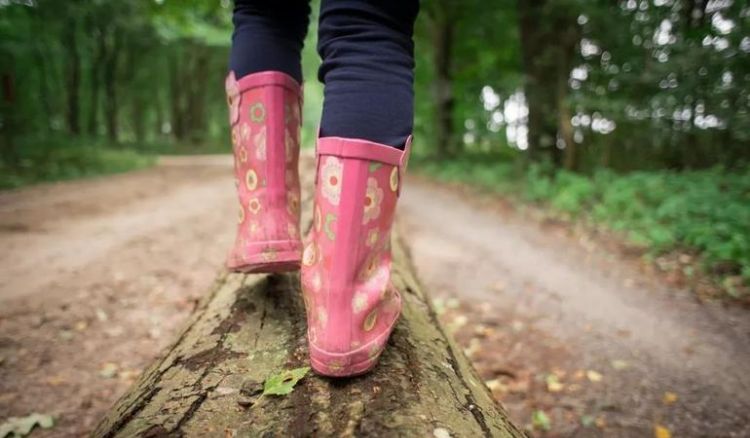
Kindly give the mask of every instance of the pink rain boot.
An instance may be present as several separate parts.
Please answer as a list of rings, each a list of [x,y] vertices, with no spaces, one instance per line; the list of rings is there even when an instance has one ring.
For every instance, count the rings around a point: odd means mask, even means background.
[[[301,88],[295,80],[284,73],[271,71],[247,75],[238,81],[231,71],[226,80],[234,158],[235,183],[240,203],[236,241],[227,261],[227,267],[234,272],[278,272],[294,270],[299,267],[301,248],[299,234],[300,186],[298,168]]]
[[[303,294],[307,311],[308,335],[311,365],[317,373],[329,376],[350,376],[365,373],[375,365],[400,314],[402,298],[391,282],[390,233],[402,178],[410,148],[410,138],[404,151],[369,141],[332,137],[318,139],[314,219],[312,228],[306,239],[301,271]]]

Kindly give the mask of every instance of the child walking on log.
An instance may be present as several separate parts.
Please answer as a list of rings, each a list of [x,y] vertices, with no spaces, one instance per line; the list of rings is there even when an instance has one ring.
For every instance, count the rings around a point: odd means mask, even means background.
[[[374,367],[401,312],[401,297],[391,282],[390,233],[410,147],[413,122],[413,25],[419,9],[418,0],[321,0],[318,51],[322,61],[318,75],[324,86],[324,101],[316,149],[313,225],[302,241],[300,237],[300,187],[298,163],[302,97],[301,51],[307,30],[310,7],[308,0],[236,0],[233,14],[234,32],[226,88],[229,108],[239,208],[237,237],[226,264],[235,272],[282,272],[301,269],[302,290],[307,313],[310,362],[316,373],[328,376],[350,376],[365,373]]]

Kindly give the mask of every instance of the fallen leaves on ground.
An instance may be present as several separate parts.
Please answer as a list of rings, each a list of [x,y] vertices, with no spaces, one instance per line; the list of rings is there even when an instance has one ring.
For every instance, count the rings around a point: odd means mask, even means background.
[[[102,309],[98,307],[95,311],[95,314],[98,321],[102,322],[106,322],[110,319],[109,318],[108,314]]]
[[[545,412],[541,410],[535,410],[532,415],[532,425],[536,428],[546,431],[551,430],[551,422],[549,418]]]
[[[546,383],[548,391],[553,393],[562,391],[566,386],[558,380],[560,379],[554,374],[548,374],[546,378]]]
[[[671,438],[672,435],[670,430],[667,428],[661,425],[655,425],[654,428],[654,437],[657,438]]]
[[[310,367],[302,367],[290,370],[286,370],[278,374],[269,377],[265,381],[262,395],[286,395],[292,392],[296,384],[310,371]]]
[[[677,394],[673,392],[668,391],[664,393],[662,400],[665,405],[669,405],[675,403],[678,399],[678,398]]]
[[[103,365],[99,372],[99,376],[106,378],[113,378],[117,376],[119,369],[118,365],[112,362],[108,362]]]
[[[66,378],[59,374],[48,377],[45,382],[52,386],[58,386],[65,383],[68,383],[68,380]]]
[[[141,371],[137,369],[128,369],[124,370],[120,370],[117,374],[118,378],[124,381],[131,383],[135,381],[140,375]]]
[[[0,438],[13,437],[23,437],[28,435],[36,426],[46,429],[52,428],[54,425],[54,417],[50,415],[37,413],[33,413],[25,417],[11,417],[5,420],[0,426]]]
[[[629,365],[626,361],[622,360],[613,360],[611,363],[612,367],[616,370],[621,370],[625,369],[629,367]]]
[[[451,438],[451,434],[450,433],[447,429],[438,427],[440,428],[435,428],[433,431],[433,436],[436,438]]]
[[[496,391],[502,392],[506,392],[507,391],[507,387],[498,379],[493,379],[485,382],[485,384],[490,390],[490,391],[494,393]]]

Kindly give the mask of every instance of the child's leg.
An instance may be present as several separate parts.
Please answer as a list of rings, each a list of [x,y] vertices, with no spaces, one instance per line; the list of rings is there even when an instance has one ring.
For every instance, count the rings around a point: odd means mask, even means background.
[[[236,0],[233,15],[234,31],[229,66],[238,79],[249,74],[266,71],[280,71],[294,78],[298,83],[302,83],[301,52],[308,26],[310,9],[309,0]]]
[[[319,73],[319,78],[325,85],[325,95],[321,127],[321,137],[332,136],[363,139],[402,148],[413,128],[413,70],[414,64],[412,35],[414,23],[419,7],[418,0],[322,0],[320,18],[318,50],[323,61]]]
[[[301,273],[302,288],[308,313],[308,331],[311,365],[317,373],[330,376],[349,376],[363,373],[374,367],[401,312],[401,297],[391,281],[390,233],[409,149],[413,112],[413,48],[411,34],[418,7],[417,0],[322,0],[319,50],[324,60],[319,75],[325,83],[325,98],[320,137],[317,144],[317,172],[314,219],[303,255]]]
[[[235,174],[239,208],[236,240],[227,260],[227,265],[232,271],[249,272],[278,272],[298,269],[301,253],[299,226],[300,185],[298,171],[299,137],[301,105],[301,80],[300,53],[306,32],[309,10],[308,0],[236,0],[233,19],[235,26],[230,62],[230,72],[226,81],[226,86],[235,163]]]

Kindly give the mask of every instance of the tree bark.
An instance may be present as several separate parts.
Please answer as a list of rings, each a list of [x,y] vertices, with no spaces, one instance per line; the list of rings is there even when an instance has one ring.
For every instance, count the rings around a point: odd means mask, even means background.
[[[65,44],[67,55],[67,71],[66,75],[67,89],[67,117],[68,129],[70,133],[76,135],[80,134],[80,89],[81,67],[81,57],[78,49],[77,26],[77,21],[74,17],[67,21],[67,28],[65,32]]]
[[[563,150],[557,147],[558,132],[565,127],[560,125],[560,116],[555,114],[566,104],[567,93],[567,83],[576,44],[578,40],[578,29],[575,19],[575,12],[553,4],[546,0],[518,0],[519,24],[522,63],[524,72],[524,87],[528,108],[528,149],[531,160],[537,161],[547,159],[558,166],[563,165]],[[565,86],[560,88],[562,82]]]
[[[91,83],[88,128],[88,134],[92,136],[96,136],[99,129],[99,108],[100,100],[101,76],[102,69],[105,63],[106,57],[106,53],[104,29],[94,26],[95,34],[98,38],[96,53],[91,69]]]
[[[181,49],[175,48],[170,57],[169,67],[170,87],[170,94],[169,94],[171,114],[171,132],[174,139],[180,141],[184,139],[184,118],[182,100],[183,102],[184,88],[181,80],[182,76],[180,73],[181,68],[185,68],[181,64],[182,57],[180,55]]]
[[[16,98],[15,72],[11,71],[2,71],[0,74],[0,81],[2,88],[2,101],[0,101],[0,113],[4,122],[0,127],[0,132],[3,142],[0,152],[0,156],[8,163],[17,164],[18,160],[18,155],[15,144],[15,138],[17,126],[16,119],[17,119],[15,106]]]
[[[505,412],[494,400],[463,354],[442,328],[429,300],[417,282],[406,248],[396,235],[394,239],[394,283],[402,293],[404,310],[377,368],[366,376],[335,380],[308,374],[287,397],[267,396],[260,399],[253,389],[261,387],[264,379],[283,370],[307,366],[306,323],[297,274],[267,275],[222,274],[209,294],[198,307],[187,327],[178,339],[106,416],[94,433],[95,437],[175,436],[439,436],[441,427],[453,437],[520,437],[524,436],[509,420]]]
[[[164,113],[164,109],[163,94],[160,88],[154,91],[154,100],[153,98],[155,116],[154,120],[155,124],[153,128],[154,128],[154,137],[158,139],[162,138],[164,133],[163,129],[166,118]]]
[[[541,72],[545,69],[540,65],[544,59],[541,55],[545,48],[543,29],[542,11],[546,0],[518,0],[520,43],[521,41],[521,55],[524,74],[524,90],[528,107],[528,154],[532,161],[541,160],[545,153],[554,143],[556,132],[554,124],[548,123],[550,92],[542,87],[548,84]]]
[[[118,112],[119,110],[117,98],[117,75],[120,45],[120,36],[117,29],[113,29],[110,36],[111,40],[108,48],[104,66],[104,87],[106,99],[105,102],[105,118],[108,136],[111,141],[116,143],[118,140]]]
[[[53,104],[52,106],[53,97],[50,91],[50,76],[52,76],[52,68],[50,68],[47,55],[50,51],[46,49],[46,44],[43,37],[35,41],[33,47],[33,56],[39,72],[39,94],[41,97],[41,105],[45,114],[53,114]],[[49,130],[50,124],[48,120],[44,120],[43,124],[45,131]],[[41,35],[43,31],[41,30],[42,26],[37,25],[33,27],[38,32],[37,35]]]
[[[190,142],[197,144],[201,142],[204,138],[206,127],[206,89],[204,80],[208,78],[208,68],[210,64],[210,54],[205,46],[194,44],[191,49],[193,56],[193,62],[191,67],[188,71],[190,76],[193,80],[180,82],[188,88],[187,101],[187,106],[185,110],[187,117],[187,136]]]
[[[565,169],[573,171],[578,169],[578,162],[577,145],[574,139],[574,131],[571,120],[572,114],[568,98],[569,94],[569,77],[572,66],[572,59],[576,44],[580,36],[577,31],[577,27],[574,26],[560,33],[560,46],[558,53],[557,94],[556,92],[558,120],[558,137],[562,144],[562,163]],[[556,147],[559,154],[560,148]]]
[[[454,29],[453,21],[446,10],[436,11],[436,16],[432,28],[433,53],[435,78],[433,89],[435,106],[436,128],[436,135],[435,139],[438,155],[442,158],[449,156],[452,152],[454,139],[453,116],[455,101],[453,93],[452,65]]]
[[[559,118],[559,124],[560,138],[564,145],[564,168],[571,171],[574,171],[578,169],[578,162],[577,145],[574,139],[574,132],[571,120],[571,113],[565,100],[561,100],[559,103],[559,108],[558,112]]]
[[[145,142],[146,138],[146,119],[145,121],[147,104],[144,96],[139,94],[133,97],[132,108],[132,119],[133,131],[136,141],[139,145]]]

